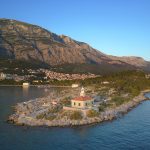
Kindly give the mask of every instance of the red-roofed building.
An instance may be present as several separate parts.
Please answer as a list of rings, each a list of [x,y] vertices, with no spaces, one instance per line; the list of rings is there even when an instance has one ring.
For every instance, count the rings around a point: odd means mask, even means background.
[[[85,92],[83,86],[80,93],[80,96],[78,97],[73,98],[71,101],[71,106],[74,108],[79,108],[83,109],[90,108],[92,107],[94,103],[94,99],[92,97],[88,96],[85,95]]]

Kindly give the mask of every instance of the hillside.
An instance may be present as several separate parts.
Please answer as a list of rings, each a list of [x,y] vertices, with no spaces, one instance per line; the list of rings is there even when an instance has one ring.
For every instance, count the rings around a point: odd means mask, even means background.
[[[150,62],[147,62],[141,58],[133,57],[120,57],[110,56],[103,53],[93,48],[87,44],[83,42],[76,41],[71,38],[64,35],[58,35],[38,26],[14,20],[4,19],[0,19],[0,57],[4,59],[20,60],[34,64],[37,64],[54,67],[59,69],[60,67],[63,71],[67,67],[68,71],[79,72],[85,71],[101,73],[104,69],[107,72],[125,70],[129,70],[140,69],[148,71],[150,70]]]

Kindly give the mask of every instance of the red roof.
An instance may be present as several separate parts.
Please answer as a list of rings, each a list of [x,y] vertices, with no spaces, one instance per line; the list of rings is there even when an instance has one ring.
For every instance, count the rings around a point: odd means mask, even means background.
[[[92,100],[92,98],[88,96],[83,96],[85,97],[82,96],[78,97],[77,97],[72,100],[81,101],[85,101]]]

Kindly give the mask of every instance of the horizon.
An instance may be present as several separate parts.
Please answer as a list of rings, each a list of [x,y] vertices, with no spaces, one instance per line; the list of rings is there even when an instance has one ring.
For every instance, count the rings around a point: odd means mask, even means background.
[[[150,11],[148,7],[150,3],[148,0],[137,0],[120,2],[119,0],[115,0],[112,2],[111,0],[103,1],[93,0],[95,1],[86,1],[84,0],[81,2],[78,0],[75,2],[71,2],[68,0],[62,2],[56,1],[46,1],[47,3],[40,2],[36,2],[35,0],[30,1],[30,7],[27,7],[28,3],[22,3],[18,0],[14,0],[12,3],[7,0],[1,2],[2,9],[1,10],[0,18],[12,19],[15,20],[25,22],[32,24],[37,25],[59,35],[65,35],[70,37],[73,39],[84,42],[88,44],[99,51],[108,55],[119,56],[132,56],[141,57],[146,60],[150,61],[149,50],[148,42],[150,38],[150,32],[149,28],[150,22],[148,15]],[[6,11],[7,8],[11,11]],[[42,8],[40,12],[38,9]],[[48,8],[52,5],[53,7]]]

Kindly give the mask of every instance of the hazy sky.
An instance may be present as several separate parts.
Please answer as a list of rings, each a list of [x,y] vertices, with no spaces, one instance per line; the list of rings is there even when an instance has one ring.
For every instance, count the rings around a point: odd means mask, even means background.
[[[0,0],[0,18],[9,18],[27,22],[29,23],[36,24],[58,34],[64,34],[69,36],[77,40],[89,43],[93,47],[105,53],[112,55],[116,55],[120,56],[125,55],[130,55],[141,56],[150,61],[150,0]]]

